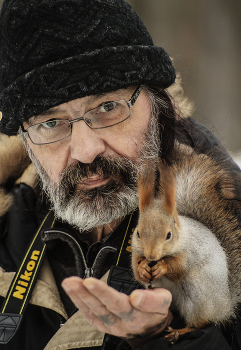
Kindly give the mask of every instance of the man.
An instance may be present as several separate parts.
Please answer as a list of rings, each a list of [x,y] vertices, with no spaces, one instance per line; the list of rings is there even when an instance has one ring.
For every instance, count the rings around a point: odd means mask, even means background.
[[[220,330],[213,325],[181,337],[176,344],[171,345],[164,338],[166,327],[183,324],[179,317],[170,313],[171,294],[165,289],[133,290],[137,286],[130,276],[130,239],[138,217],[137,175],[146,159],[155,159],[159,156],[167,160],[175,141],[193,146],[198,153],[208,153],[211,147],[219,148],[219,158],[228,156],[211,134],[190,119],[175,122],[176,112],[165,89],[174,83],[175,73],[171,60],[162,48],[155,47],[140,18],[124,0],[5,0],[1,13],[0,57],[1,61],[0,89],[1,133],[11,136],[19,133],[39,176],[41,186],[34,184],[31,177],[32,190],[23,176],[14,187],[11,180],[17,177],[17,173],[3,179],[4,191],[9,190],[12,194],[1,215],[1,296],[5,298],[15,271],[17,278],[1,308],[0,322],[3,326],[0,341],[5,349],[101,349],[168,349],[231,349]],[[37,248],[24,260],[24,255],[39,226],[38,235],[48,248]],[[35,267],[45,252],[45,258],[30,301],[26,295],[31,294]],[[230,166],[237,174],[238,168],[230,161]],[[105,283],[109,274],[108,284],[126,293],[121,293]],[[10,342],[3,343],[11,330]],[[17,302],[21,304],[20,311],[15,311]],[[15,332],[12,323],[20,328]]]

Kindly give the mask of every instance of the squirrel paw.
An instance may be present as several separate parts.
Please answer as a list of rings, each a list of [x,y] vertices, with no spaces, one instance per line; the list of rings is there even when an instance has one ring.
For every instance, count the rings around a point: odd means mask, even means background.
[[[167,266],[164,260],[162,259],[157,262],[156,263],[152,268],[152,279],[155,280],[155,279],[159,279],[164,275],[166,274],[168,269],[167,270]]]
[[[150,283],[152,279],[151,276],[151,269],[148,264],[148,260],[144,259],[138,262],[137,273],[139,274],[139,278],[141,281]]]
[[[173,344],[179,339],[179,336],[184,334],[188,332],[194,331],[197,329],[193,328],[188,328],[188,327],[180,329],[173,329],[172,327],[168,327],[166,331],[169,333],[164,338],[169,341]]]
[[[171,327],[168,327],[166,331],[168,331],[166,332],[170,333],[163,337],[166,339],[166,340],[171,342],[171,344],[174,344],[179,338],[179,330],[175,330]]]

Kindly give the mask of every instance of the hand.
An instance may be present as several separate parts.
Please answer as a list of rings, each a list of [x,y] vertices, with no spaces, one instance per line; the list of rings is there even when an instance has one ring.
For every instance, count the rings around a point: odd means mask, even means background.
[[[155,337],[160,333],[171,323],[172,317],[169,307],[171,302],[171,295],[169,291],[161,288],[156,288],[152,290],[136,290],[129,296],[117,291],[103,282],[94,278],[88,278],[83,280],[78,277],[71,277],[66,279],[62,282],[62,286],[78,309],[82,312],[89,323],[101,332],[111,334],[127,340],[133,348],[138,346]]]

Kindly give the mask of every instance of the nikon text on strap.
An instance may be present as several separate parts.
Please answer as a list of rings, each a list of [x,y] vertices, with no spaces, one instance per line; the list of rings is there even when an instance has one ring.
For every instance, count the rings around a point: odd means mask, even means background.
[[[0,311],[0,349],[9,342],[19,328],[24,312],[29,301],[38,276],[39,271],[45,254],[46,246],[41,240],[40,233],[42,229],[52,227],[55,220],[53,212],[49,212],[44,219],[30,244],[23,260],[10,286],[6,297]]]

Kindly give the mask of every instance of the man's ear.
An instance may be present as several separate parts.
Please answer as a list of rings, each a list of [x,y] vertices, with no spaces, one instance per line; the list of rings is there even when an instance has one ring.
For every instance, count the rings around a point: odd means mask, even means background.
[[[138,179],[138,183],[139,203],[139,209],[141,213],[144,210],[153,202],[154,198],[155,178],[155,167],[153,162],[149,161],[145,164],[144,170],[141,173]]]

